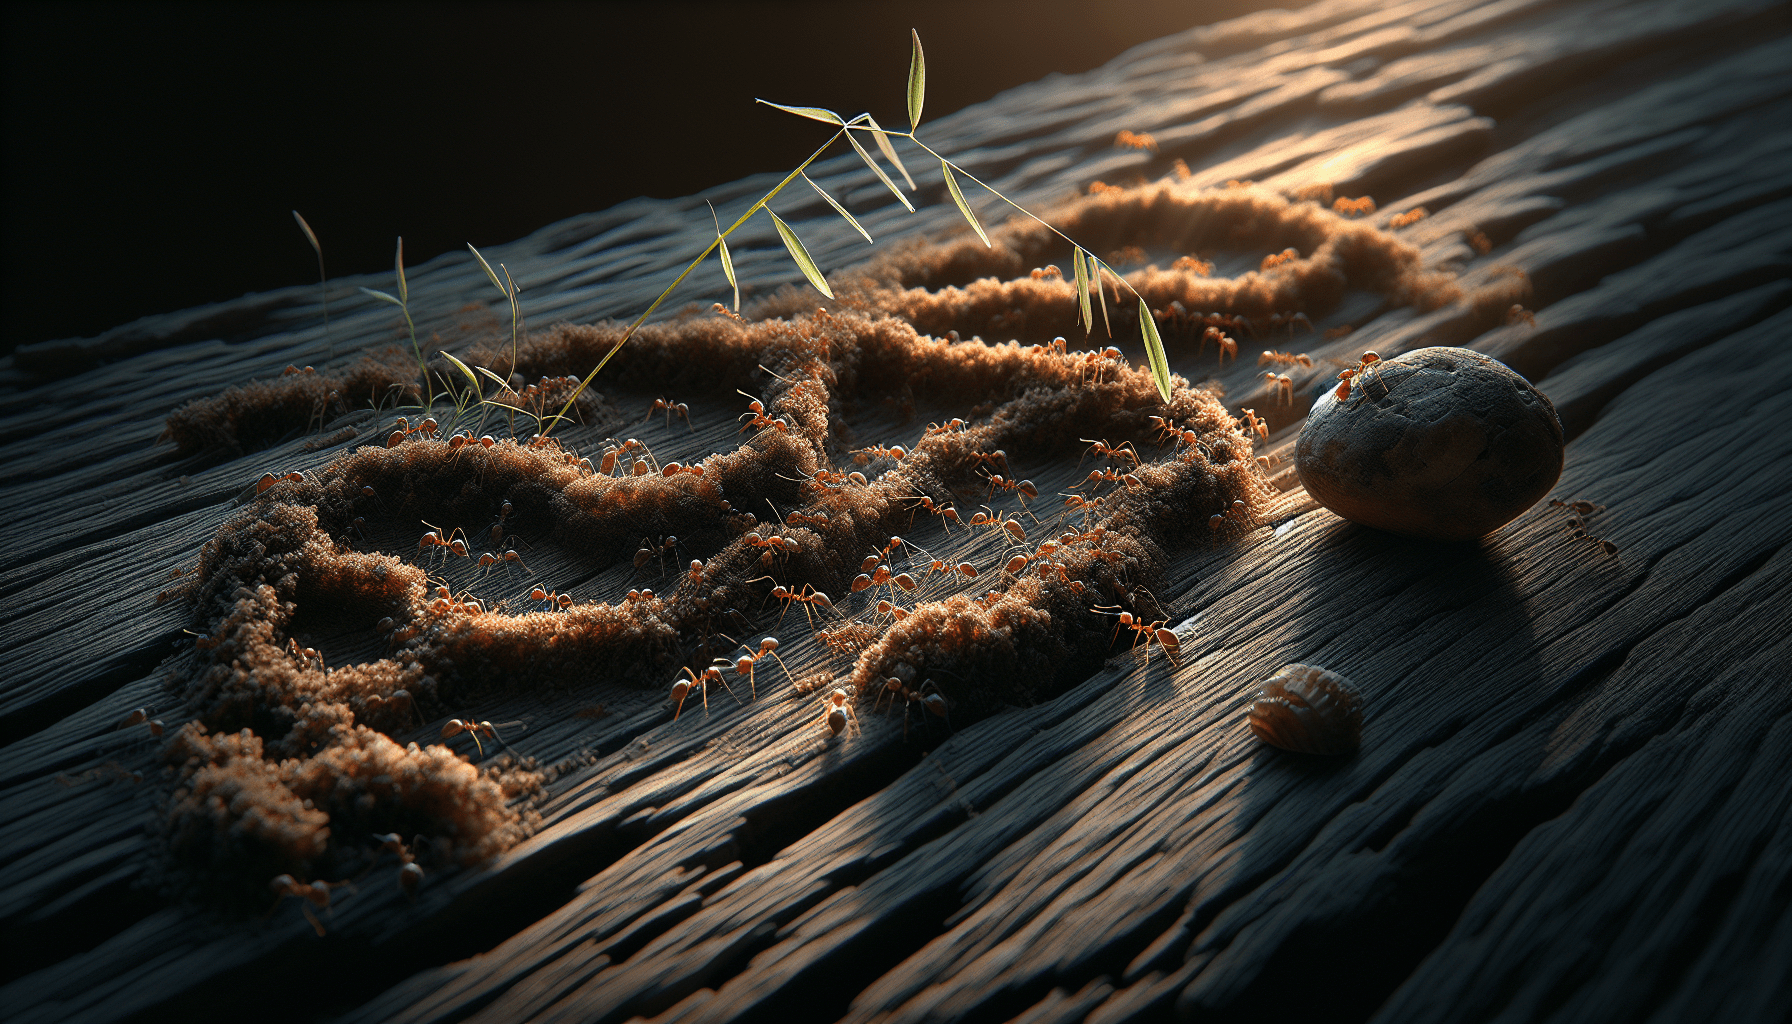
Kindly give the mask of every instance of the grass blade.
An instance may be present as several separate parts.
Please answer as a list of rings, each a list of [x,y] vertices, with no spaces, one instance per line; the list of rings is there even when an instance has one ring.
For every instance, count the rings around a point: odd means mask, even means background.
[[[315,234],[303,217],[294,209],[292,214],[311,245],[321,259],[322,255],[320,242]]]
[[[913,45],[907,88],[907,105],[911,123],[911,132],[918,128],[923,106],[925,86],[925,70],[923,50],[916,30],[911,29]]]
[[[987,247],[991,246],[989,238],[968,205],[948,163],[942,159],[941,167],[952,198],[972,228]]]
[[[784,105],[761,99],[756,99],[757,103],[763,104],[795,115],[836,125],[844,125],[845,121],[840,115],[826,108],[794,106]]]
[[[846,131],[846,138],[865,163],[869,166],[876,176],[896,197],[911,213],[915,212],[915,208],[901,191],[857,140],[850,131]]]
[[[395,271],[398,284],[398,294],[401,301],[408,302],[408,287],[404,271],[402,235],[397,238],[397,245],[395,259]]]
[[[334,342],[330,336],[329,321],[327,275],[324,266],[324,258],[319,240],[309,225],[295,208],[292,214],[317,256],[320,278],[320,297],[322,305],[324,325],[326,336],[330,343],[330,355],[334,358]]]
[[[1104,323],[1108,336],[1112,338],[1112,328],[1108,316],[1100,273],[1103,266],[1092,253],[1087,253],[1093,288],[1099,301]]]
[[[804,174],[803,179],[839,214],[870,243],[874,244],[873,239],[852,215],[838,202]]]
[[[1167,404],[1171,399],[1171,384],[1165,351],[1153,315],[1142,297],[1139,302],[1139,313],[1140,327],[1151,372],[1161,397]]]
[[[726,277],[734,293],[733,310],[738,313],[740,306],[740,290],[729,251],[712,204],[710,204],[712,219],[716,226],[722,266]]]
[[[883,155],[891,164],[897,168],[904,178],[910,191],[916,191],[915,184],[895,150],[887,135],[870,115],[866,113],[865,118],[874,133],[878,145]]]
[[[403,308],[405,303],[396,297],[388,293],[374,289],[361,286],[360,291],[370,296]]]
[[[470,381],[476,394],[480,390],[480,384],[478,376],[462,361],[445,350],[439,350],[439,353],[453,363]]]
[[[835,298],[816,265],[797,236],[784,221],[768,208],[766,212],[770,215],[789,253],[807,279],[830,300]]]
[[[473,369],[495,383],[502,389],[508,391],[513,390],[511,384],[498,376],[486,367],[480,366]],[[442,354],[447,355],[446,351]]]
[[[472,244],[468,243],[468,249],[476,258],[487,274],[494,286],[508,298],[509,293],[489,264]]]
[[[1080,316],[1079,323],[1085,326],[1085,335],[1093,331],[1093,313],[1089,288],[1089,276],[1082,249],[1076,248],[1073,254],[1073,264],[1080,308]]]

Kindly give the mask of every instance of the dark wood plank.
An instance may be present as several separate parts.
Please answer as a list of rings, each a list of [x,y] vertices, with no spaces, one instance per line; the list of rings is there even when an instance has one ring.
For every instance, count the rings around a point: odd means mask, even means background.
[[[486,866],[431,878],[413,904],[383,874],[342,895],[320,943],[292,905],[255,924],[165,907],[132,886],[157,853],[144,824],[163,795],[156,744],[118,724],[137,706],[182,720],[162,680],[183,673],[184,604],[155,600],[266,468],[316,470],[385,426],[358,414],[324,427],[352,432],[320,448],[302,431],[246,458],[183,457],[156,439],[173,407],[292,364],[330,368],[397,339],[387,308],[346,297],[379,277],[336,282],[329,336],[305,287],[140,322],[83,344],[29,347],[4,363],[0,511],[32,537],[0,552],[8,674],[0,693],[1,923],[43,936],[0,994],[21,1020],[223,1015],[292,971],[340,979],[339,989],[295,996],[302,1013],[385,1020],[693,1018],[1101,1020],[1315,1015],[1326,1019],[1771,1019],[1792,1005],[1775,965],[1788,958],[1785,642],[1788,438],[1784,431],[1792,198],[1788,24],[1776,5],[1332,0],[1159,40],[1089,75],[1048,79],[929,125],[927,140],[1016,199],[1043,208],[1094,181],[1165,175],[1183,159],[1193,188],[1245,177],[1284,192],[1321,184],[1383,200],[1377,221],[1423,204],[1431,215],[1400,234],[1471,291],[1515,267],[1529,279],[1537,323],[1494,328],[1467,303],[1420,313],[1355,293],[1313,325],[1352,334],[1292,340],[1317,361],[1279,407],[1250,357],[1281,338],[1244,339],[1241,365],[1222,366],[1173,339],[1172,366],[1269,420],[1279,511],[1235,544],[1179,552],[1165,590],[1184,652],[1180,665],[1120,659],[1045,703],[911,740],[898,717],[861,711],[863,736],[825,742],[817,699],[769,672],[746,707],[725,698],[674,723],[660,693],[601,679],[572,692],[516,695],[477,709],[554,774],[541,832]],[[1601,502],[1594,531],[1620,545],[1614,559],[1539,510],[1476,548],[1419,547],[1341,523],[1306,499],[1285,460],[1308,403],[1357,352],[1470,342],[1544,382],[1573,438],[1559,495]],[[531,326],[635,313],[710,238],[705,198],[738,212],[773,182],[763,175],[682,200],[632,202],[486,252],[518,273]],[[1363,753],[1329,768],[1258,747],[1241,723],[1254,681],[1290,659],[1342,669],[1366,689],[1370,711]],[[850,154],[811,171],[884,243],[963,232],[937,185],[923,187],[909,216]],[[633,429],[669,459],[733,447],[733,403],[693,403],[693,430],[636,424],[649,396],[615,392],[620,418],[567,434],[580,447]],[[467,338],[455,311],[496,298],[472,261],[451,255],[410,270],[421,335]],[[863,241],[814,197],[793,197],[784,212],[827,268],[861,258]],[[529,556],[539,579],[601,595],[629,586],[627,551],[606,569],[546,542]],[[768,225],[733,243],[744,286],[761,297],[796,278]],[[873,441],[917,432],[885,411],[845,410],[837,427]],[[1071,458],[1015,454],[1045,493],[1078,480]],[[806,635],[785,634],[792,670],[846,667]],[[708,266],[680,294],[707,303],[726,287]],[[1156,154],[1113,148],[1119,129],[1154,133]],[[349,658],[378,654],[364,637],[319,636]],[[532,580],[488,581],[492,598],[520,602]],[[63,359],[118,361],[61,377]],[[429,741],[441,718],[395,739]]]

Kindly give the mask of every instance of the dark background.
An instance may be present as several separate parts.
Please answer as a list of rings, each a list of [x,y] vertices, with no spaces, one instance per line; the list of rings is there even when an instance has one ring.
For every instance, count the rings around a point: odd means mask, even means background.
[[[1029,2],[655,2],[575,4],[8,4],[5,9],[5,259],[0,353],[26,342],[92,335],[142,316],[316,280],[316,259],[288,212],[298,208],[321,238],[330,276],[390,269],[394,237],[403,234],[410,266],[453,248],[508,242],[555,221],[637,196],[683,196],[759,171],[788,171],[816,144],[818,126],[752,103],[754,97],[874,114],[883,125],[907,128],[903,98],[912,27],[920,30],[930,72],[923,123],[1050,73],[1093,69],[1135,44],[1272,5],[1268,0],[1033,0]]]

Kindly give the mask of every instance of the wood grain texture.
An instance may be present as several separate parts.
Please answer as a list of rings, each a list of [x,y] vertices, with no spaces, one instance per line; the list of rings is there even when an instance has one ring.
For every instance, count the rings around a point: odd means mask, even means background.
[[[362,1021],[999,1020],[1768,1021],[1792,1012],[1792,650],[1792,431],[1792,361],[1792,22],[1772,3],[1328,0],[1159,39],[1083,76],[1053,76],[926,126],[925,140],[1016,200],[1045,209],[1097,181],[1158,178],[1184,160],[1190,183],[1375,195],[1378,221],[1424,205],[1430,214],[1399,234],[1468,287],[1522,270],[1537,321],[1489,329],[1462,303],[1424,312],[1353,294],[1315,328],[1354,326],[1349,335],[1245,338],[1238,366],[1166,337],[1173,372],[1214,380],[1270,423],[1277,511],[1236,541],[1178,552],[1163,591],[1182,656],[1119,656],[1045,701],[951,728],[860,708],[863,735],[827,741],[819,697],[766,670],[751,704],[719,695],[674,717],[661,691],[604,679],[492,699],[468,713],[515,723],[506,740],[555,770],[539,833],[488,864],[430,878],[413,902],[382,872],[336,900],[320,940],[291,904],[246,922],[171,905],[135,884],[155,860],[160,745],[120,721],[141,706],[177,725],[185,712],[161,682],[191,657],[184,603],[159,600],[264,469],[318,470],[390,426],[354,413],[241,458],[179,457],[157,440],[169,411],[234,384],[396,341],[389,308],[348,296],[385,278],[335,280],[329,336],[309,285],[128,325],[97,339],[26,347],[2,362],[0,610],[0,925],[11,938],[0,998],[11,1020],[219,1019],[245,1012]],[[1602,504],[1587,525],[1619,548],[1609,556],[1544,505],[1477,545],[1418,544],[1345,523],[1307,499],[1285,463],[1310,400],[1365,348],[1395,353],[1424,344],[1471,344],[1524,372],[1557,404],[1571,443],[1557,498]],[[516,273],[531,326],[635,315],[713,235],[704,200],[736,215],[776,180],[763,175],[678,201],[641,200],[562,222],[485,255]],[[1243,722],[1255,683],[1291,660],[1333,667],[1365,690],[1363,749],[1335,764],[1265,748]],[[921,183],[911,217],[849,152],[811,170],[883,245],[965,232],[936,178]],[[454,345],[504,314],[475,262],[447,255],[409,272],[419,331]],[[691,427],[637,419],[654,395],[608,394],[618,413],[577,438],[635,431],[666,461],[734,448],[738,402],[693,401]],[[639,576],[545,543],[495,593],[520,602],[533,580],[617,594]],[[863,240],[813,196],[793,194],[778,207],[825,270],[862,258]],[[748,298],[799,280],[769,224],[755,219],[731,247]],[[1267,346],[1311,354],[1292,405],[1277,403],[1251,357]],[[1011,454],[1047,494],[1080,480],[1075,453]],[[842,663],[795,626],[781,651],[796,676]],[[860,438],[909,440],[920,427],[870,408],[844,420]],[[318,635],[333,663],[381,654],[379,637],[350,629]],[[708,304],[728,288],[706,263],[677,297]],[[1157,152],[1114,148],[1119,130],[1151,132]],[[389,550],[416,538],[375,532]]]

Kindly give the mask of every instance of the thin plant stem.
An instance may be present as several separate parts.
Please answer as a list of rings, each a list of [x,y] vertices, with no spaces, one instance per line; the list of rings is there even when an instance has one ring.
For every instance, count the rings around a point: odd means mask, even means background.
[[[727,235],[742,225],[799,176],[844,134],[847,129],[843,126],[763,197],[713,240],[625,331],[623,335],[584,378],[553,419],[554,426],[565,419],[577,398],[590,384],[614,355],[634,334],[651,314],[663,303],[694,269],[718,248]]]

